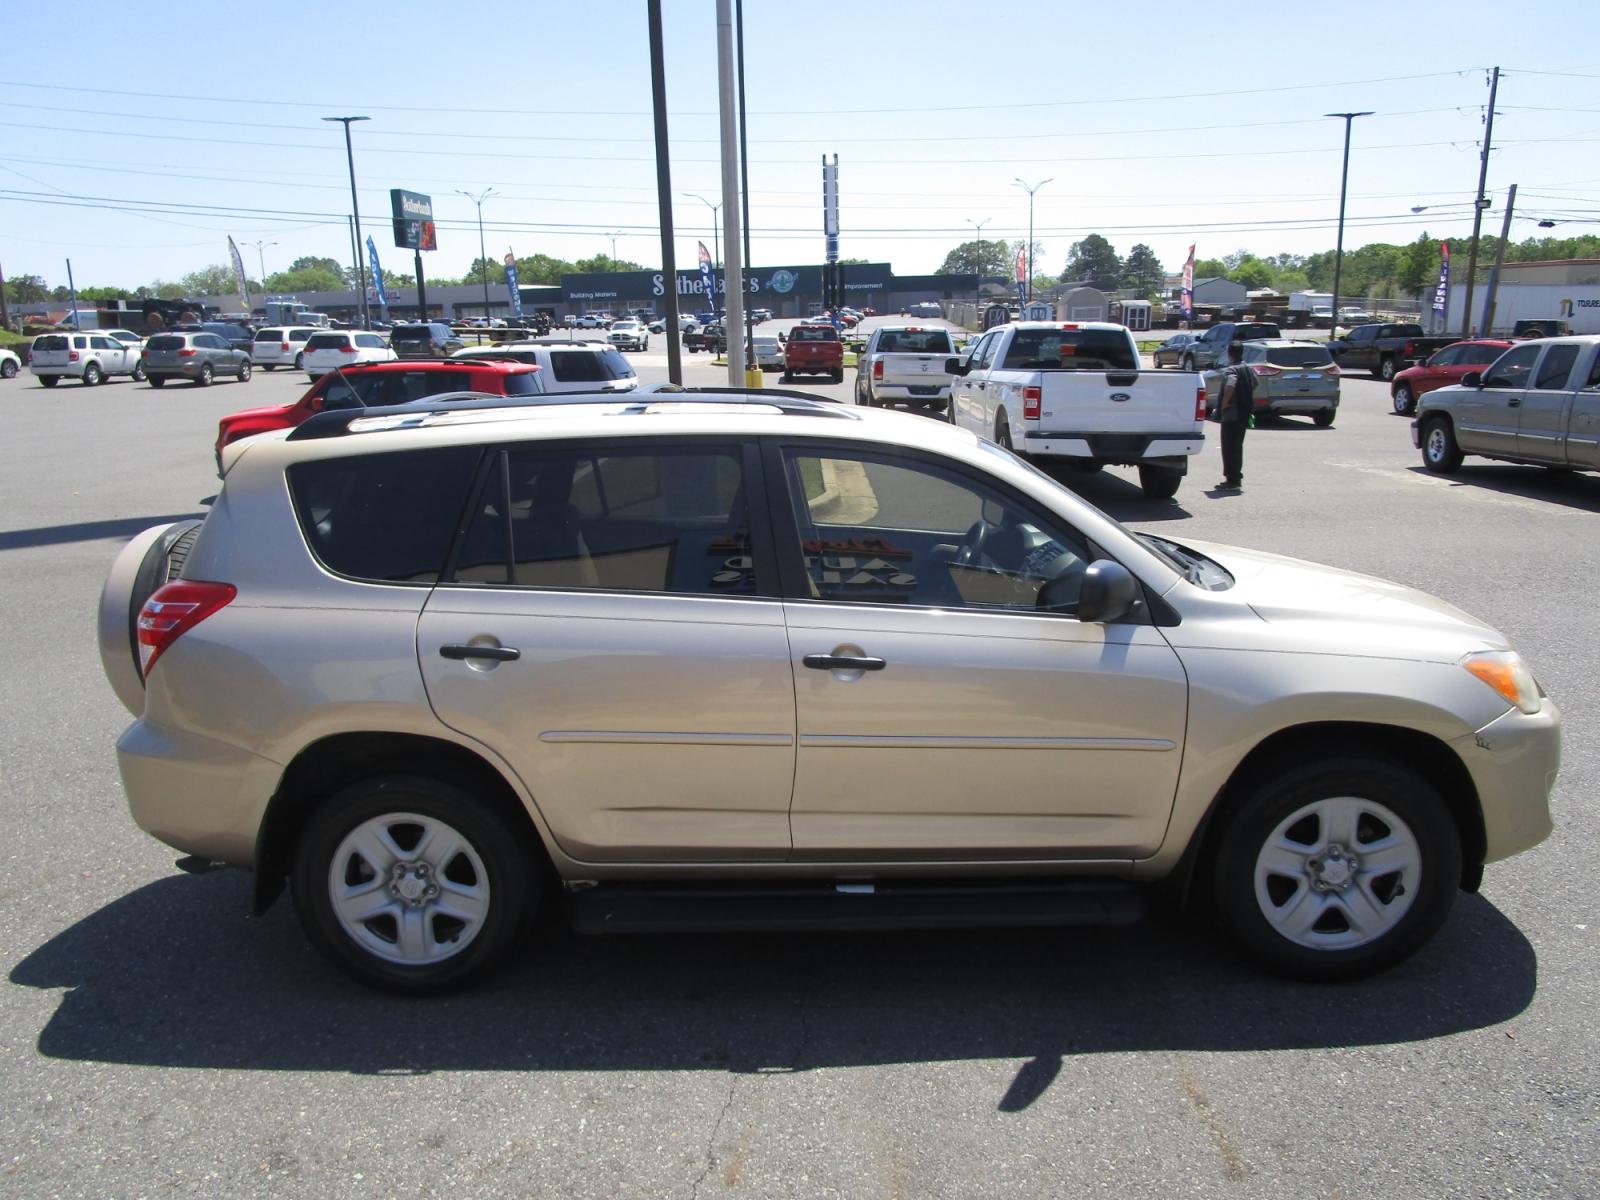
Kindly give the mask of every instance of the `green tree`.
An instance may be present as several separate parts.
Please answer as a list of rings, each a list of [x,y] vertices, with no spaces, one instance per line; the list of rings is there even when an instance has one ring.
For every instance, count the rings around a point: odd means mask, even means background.
[[[573,265],[576,273],[612,273],[641,271],[645,269],[642,265],[628,260],[614,259],[605,254],[599,254],[589,258],[579,260]]]
[[[981,276],[999,276],[1009,279],[1013,276],[1013,249],[1007,241],[996,239],[966,241],[949,251],[941,265],[934,273],[941,275],[964,274],[977,274]]]
[[[492,258],[475,258],[463,278],[468,284],[478,284],[486,279],[491,284],[505,284],[505,270],[502,261]]]
[[[1110,242],[1099,234],[1091,234],[1071,246],[1067,263],[1062,276],[1062,283],[1084,283],[1102,290],[1116,290],[1122,275],[1122,263]]]
[[[187,296],[218,296],[236,293],[238,288],[235,272],[229,264],[214,264],[186,274],[178,281]]]
[[[1134,292],[1138,298],[1152,300],[1160,297],[1166,274],[1160,261],[1151,248],[1142,243],[1134,246],[1123,263],[1121,286]]]
[[[1246,255],[1243,259],[1236,263],[1229,272],[1229,278],[1251,290],[1266,288],[1272,286],[1275,272],[1269,264],[1251,255]]]
[[[276,273],[267,279],[265,287],[266,292],[278,294],[322,291],[333,292],[347,290],[348,284],[344,276],[340,273],[317,267],[309,267]]]
[[[1194,265],[1194,279],[1226,277],[1229,269],[1221,259],[1197,259]]]
[[[6,284],[8,295],[13,303],[37,303],[47,301],[50,297],[49,288],[41,276],[34,274],[24,274],[11,277]]]
[[[1440,260],[1439,243],[1425,231],[1413,242],[1406,247],[1400,257],[1395,279],[1396,286],[1403,295],[1415,295],[1431,285],[1437,278]]]
[[[342,287],[356,287],[356,273],[334,258],[321,256],[304,256],[292,261],[287,273],[293,273],[312,269],[330,272],[342,280]]]
[[[517,259],[519,279],[523,283],[552,285],[559,284],[563,274],[576,272],[574,265],[568,261],[540,253]]]

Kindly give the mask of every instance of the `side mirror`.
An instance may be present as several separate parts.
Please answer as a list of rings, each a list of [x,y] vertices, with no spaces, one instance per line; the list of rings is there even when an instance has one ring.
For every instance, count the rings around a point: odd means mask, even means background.
[[[1484,386],[1482,376],[1480,372],[1469,372],[1463,376],[1460,382],[1462,386],[1476,389],[1480,389]]]
[[[1078,604],[1078,617],[1081,622],[1112,623],[1129,614],[1138,599],[1138,586],[1131,573],[1120,564],[1108,559],[1100,559],[1090,564],[1083,575]]]
[[[966,361],[960,358],[952,357],[947,359],[944,365],[944,371],[952,375],[959,376],[965,376],[968,372]]]

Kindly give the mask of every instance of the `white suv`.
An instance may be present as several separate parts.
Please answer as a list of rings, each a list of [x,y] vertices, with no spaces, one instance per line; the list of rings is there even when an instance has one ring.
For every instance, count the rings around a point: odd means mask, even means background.
[[[117,742],[120,771],[136,823],[197,861],[254,868],[258,910],[288,883],[307,935],[331,960],[364,982],[407,992],[452,987],[508,955],[540,905],[558,901],[582,930],[1115,922],[1135,920],[1147,885],[1206,900],[1238,941],[1275,969],[1327,979],[1380,970],[1423,945],[1490,862],[1536,845],[1551,829],[1548,796],[1559,766],[1560,716],[1501,633],[1438,600],[1399,585],[1277,556],[1133,533],[1006,451],[951,426],[893,412],[759,392],[585,397],[520,407],[498,399],[377,412],[333,410],[226,450],[224,488],[205,519],[142,533],[115,560],[100,601],[100,645],[107,678],[136,719]]]
[[[141,343],[130,343],[113,336],[111,330],[41,334],[34,339],[30,352],[30,369],[44,387],[53,387],[63,378],[75,378],[87,387],[102,383],[111,375],[129,375],[137,383],[145,378]]]
[[[563,338],[549,338],[530,341],[505,343],[491,348],[470,348],[453,353],[450,358],[479,358],[509,360],[535,364],[543,368],[542,380],[548,393],[607,392],[631,392],[638,388],[638,379],[634,368],[615,348],[602,342],[575,341]]]
[[[394,361],[398,356],[381,334],[361,331],[333,331],[317,330],[305,341],[300,360],[302,368],[313,381],[332,370],[360,363]]]
[[[255,334],[251,348],[251,361],[269,372],[280,366],[286,366],[296,370],[303,370],[305,345],[313,335],[327,331],[311,326],[273,326],[260,329]]]

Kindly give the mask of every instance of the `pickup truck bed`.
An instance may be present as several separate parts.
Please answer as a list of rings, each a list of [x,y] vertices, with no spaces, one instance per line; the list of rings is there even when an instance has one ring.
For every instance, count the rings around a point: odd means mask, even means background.
[[[1426,360],[1437,351],[1461,339],[1449,336],[1433,337],[1424,335],[1420,325],[1410,324],[1371,323],[1354,327],[1344,338],[1331,340],[1327,348],[1341,370],[1366,369],[1375,378],[1390,382],[1398,372]]]

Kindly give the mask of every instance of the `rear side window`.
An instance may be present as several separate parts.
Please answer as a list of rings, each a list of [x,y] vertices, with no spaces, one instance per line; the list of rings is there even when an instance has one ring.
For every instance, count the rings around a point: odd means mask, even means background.
[[[613,451],[560,446],[504,452],[479,502],[458,559],[455,581],[468,584],[589,589],[632,592],[746,595],[756,590],[740,450],[730,447],[620,447]]]
[[[503,380],[505,396],[523,396],[543,394],[544,388],[538,373],[534,372],[507,374]]]
[[[306,541],[319,562],[334,573],[362,580],[391,583],[433,584],[440,576],[481,455],[479,447],[467,446],[309,461],[292,465],[287,472],[291,495]]]
[[[268,342],[281,341],[283,337],[283,331],[280,329],[273,329],[269,328],[259,330],[256,334],[254,340],[257,342]]]
[[[1331,356],[1325,348],[1318,346],[1304,347],[1269,347],[1266,352],[1266,361],[1274,365],[1287,367],[1327,366],[1331,361]]]
[[[1139,365],[1132,341],[1125,333],[1113,330],[1021,329],[1014,335],[1003,364],[1004,369],[1036,369],[1137,370]]]
[[[551,356],[551,369],[556,379],[563,382],[601,382],[631,377],[633,372],[618,352],[609,348],[601,351],[552,351]]]
[[[356,344],[363,348],[371,348],[380,349],[384,348],[386,344],[380,336],[373,334],[360,334],[356,336]]]
[[[1579,346],[1575,344],[1554,345],[1547,351],[1539,369],[1534,387],[1541,390],[1560,390],[1565,388],[1577,360]]]
[[[937,353],[953,353],[948,333],[942,330],[894,330],[881,333],[878,348],[880,352]]]
[[[157,335],[148,339],[146,343],[146,350],[165,351],[173,351],[185,348],[187,344],[185,337],[180,335]]]
[[[343,350],[349,348],[349,338],[344,334],[315,334],[307,340],[306,347],[307,351],[324,350]]]
[[[298,342],[305,342],[312,336],[314,331],[307,329],[297,329],[288,331],[288,339],[291,343]]]

